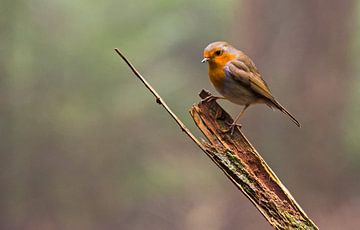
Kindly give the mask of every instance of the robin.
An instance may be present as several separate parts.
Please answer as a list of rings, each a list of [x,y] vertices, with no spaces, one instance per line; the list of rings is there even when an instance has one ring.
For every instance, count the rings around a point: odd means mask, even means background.
[[[300,123],[277,101],[271,93],[266,83],[263,79],[252,60],[245,54],[241,51],[235,48],[226,42],[218,41],[210,44],[205,48],[203,54],[204,58],[202,61],[203,63],[208,62],[209,70],[208,72],[210,80],[216,89],[223,97],[215,96],[210,96],[204,99],[206,101],[221,99],[226,99],[236,104],[245,106],[230,126],[231,133],[233,133],[235,126],[242,126],[237,123],[248,107],[253,104],[263,103],[267,105],[271,108],[275,108],[279,110],[290,117],[295,124],[300,128]]]

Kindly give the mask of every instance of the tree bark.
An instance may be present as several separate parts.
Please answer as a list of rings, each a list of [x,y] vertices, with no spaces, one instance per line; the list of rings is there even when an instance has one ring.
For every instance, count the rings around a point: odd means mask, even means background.
[[[256,207],[271,225],[276,229],[318,229],[316,225],[312,222],[271,169],[239,129],[235,129],[235,132],[231,136],[230,132],[226,132],[233,120],[215,101],[208,102],[204,101],[198,104],[193,106],[190,112],[196,124],[210,142],[203,142],[209,155],[217,164],[227,176],[246,196]],[[203,99],[211,94],[203,90],[199,95]]]

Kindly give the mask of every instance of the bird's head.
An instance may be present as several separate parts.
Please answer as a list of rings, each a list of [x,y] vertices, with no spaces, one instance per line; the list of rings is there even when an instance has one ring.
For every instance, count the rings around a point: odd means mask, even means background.
[[[210,43],[204,50],[202,63],[208,62],[211,65],[224,65],[231,60],[235,59],[236,57],[236,49],[226,42],[221,41],[217,41],[217,42]]]

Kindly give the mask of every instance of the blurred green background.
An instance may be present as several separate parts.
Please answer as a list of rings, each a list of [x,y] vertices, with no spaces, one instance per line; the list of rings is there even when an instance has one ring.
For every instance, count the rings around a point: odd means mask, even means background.
[[[273,112],[265,106],[254,106],[248,110],[242,121],[244,132],[311,218],[323,229],[356,229],[360,223],[360,179],[360,84],[358,60],[360,56],[360,4],[353,0],[286,1],[244,0],[205,1],[125,0],[116,1],[52,0],[0,0],[0,183],[0,229],[50,230],[55,229],[214,229],[271,229],[262,216],[183,133],[113,51],[116,46],[124,52],[193,132],[200,136],[187,110],[199,100],[197,93],[203,88],[214,90],[207,77],[207,66],[200,63],[203,48],[212,41],[225,40],[247,53],[254,61],[275,95],[304,125],[300,130],[279,112]],[[222,105],[234,116],[242,108],[222,101]]]

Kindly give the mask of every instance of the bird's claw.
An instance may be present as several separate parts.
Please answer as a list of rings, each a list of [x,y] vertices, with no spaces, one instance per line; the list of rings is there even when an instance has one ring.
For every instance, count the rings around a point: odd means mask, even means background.
[[[203,103],[208,103],[214,100],[218,99],[218,97],[211,95],[208,96],[200,101]]]
[[[233,135],[235,128],[236,127],[240,128],[239,129],[243,126],[241,124],[233,123],[235,122],[231,123],[226,121],[225,123],[230,126],[229,128],[223,131],[225,133],[230,132],[231,135]]]

